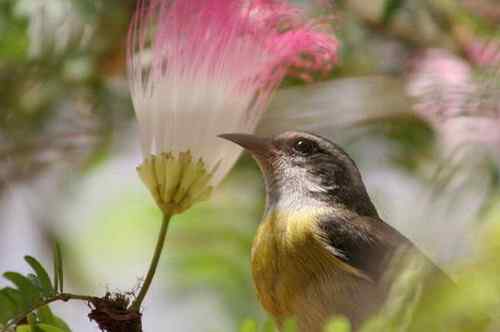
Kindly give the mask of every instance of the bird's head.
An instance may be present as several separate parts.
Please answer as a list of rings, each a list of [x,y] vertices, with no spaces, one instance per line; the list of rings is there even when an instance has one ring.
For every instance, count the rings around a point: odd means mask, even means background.
[[[269,138],[260,137],[246,134],[224,134],[219,136],[245,148],[257,161],[264,175],[268,197],[268,205],[280,204],[286,209],[295,209],[305,206],[315,206],[347,209],[359,215],[372,216],[378,215],[367,193],[359,171],[354,162],[343,149],[334,143],[320,136],[309,133],[291,131]]]

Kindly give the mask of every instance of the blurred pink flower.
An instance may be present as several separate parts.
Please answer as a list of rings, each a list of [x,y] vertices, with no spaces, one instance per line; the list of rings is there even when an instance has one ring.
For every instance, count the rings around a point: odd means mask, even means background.
[[[455,148],[464,144],[492,144],[500,147],[500,91],[499,78],[493,74],[493,79],[486,80],[478,78],[474,73],[471,66],[462,59],[446,50],[436,49],[430,49],[416,58],[408,77],[407,90],[409,95],[415,98],[414,109],[431,123],[440,135],[443,143],[451,148]]]
[[[416,110],[422,115],[434,122],[440,120],[439,119],[458,115],[463,112],[469,95],[473,92],[474,88],[472,81],[472,71],[469,65],[464,61],[458,57],[451,54],[448,51],[440,49],[430,49],[419,55],[415,58],[412,64],[412,69],[409,74],[407,89],[409,94],[417,99]]]
[[[490,67],[500,69],[500,40],[496,39],[484,40],[478,38],[474,38],[474,39],[464,46],[465,53],[472,63],[481,67]]]
[[[130,28],[128,46],[128,62],[130,89],[138,121],[144,155],[171,152],[175,153],[190,150],[194,158],[200,158],[209,170],[214,169],[214,183],[218,182],[230,168],[239,155],[240,149],[217,138],[218,134],[226,132],[252,132],[265,109],[272,93],[286,75],[289,67],[300,68],[305,79],[309,79],[312,72],[327,72],[336,61],[338,44],[333,35],[322,32],[316,24],[306,21],[301,9],[281,0],[139,0],[137,11]]]

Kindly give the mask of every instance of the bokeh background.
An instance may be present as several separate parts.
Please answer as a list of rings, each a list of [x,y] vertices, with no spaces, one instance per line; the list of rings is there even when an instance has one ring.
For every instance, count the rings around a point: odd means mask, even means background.
[[[341,45],[340,60],[331,74],[309,83],[290,75],[276,94],[257,131],[265,136],[291,129],[307,130],[324,135],[344,146],[358,164],[382,218],[409,237],[446,270],[468,281],[489,278],[469,296],[479,303],[500,287],[497,269],[482,270],[488,261],[500,266],[500,186],[500,4],[494,0],[313,0],[297,2],[313,17],[320,15],[330,17],[333,30]],[[136,289],[150,259],[162,217],[134,170],[141,160],[136,126],[125,73],[125,43],[129,21],[137,1],[131,0],[0,0],[0,270],[28,271],[22,257],[27,253],[50,265],[54,240],[62,243],[67,288],[76,293],[103,294],[108,291]],[[145,303],[144,327],[146,331],[235,331],[245,318],[266,319],[256,300],[250,277],[249,249],[264,206],[265,193],[258,168],[248,155],[243,155],[233,171],[218,189],[212,199],[175,218],[168,237],[157,280]],[[55,305],[53,309],[69,323],[74,331],[98,331],[88,320],[86,304]],[[491,300],[493,319],[489,331],[500,331],[500,302]]]

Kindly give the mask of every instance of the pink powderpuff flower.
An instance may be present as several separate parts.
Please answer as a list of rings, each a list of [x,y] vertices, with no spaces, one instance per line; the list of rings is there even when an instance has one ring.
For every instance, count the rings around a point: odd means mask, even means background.
[[[474,39],[464,46],[465,53],[472,63],[480,67],[487,69],[493,69],[500,70],[500,39],[494,39],[486,40],[478,38],[474,38]]]
[[[473,92],[474,88],[472,80],[472,70],[468,63],[444,50],[440,49],[430,49],[416,56],[411,65],[412,68],[408,76],[407,90],[409,95],[416,98],[416,110],[422,115],[432,122],[439,121],[439,119],[451,117],[458,115],[463,112],[469,95]]]
[[[443,143],[452,150],[465,145],[472,144],[486,145],[500,148],[500,91],[498,83],[498,77],[488,80],[479,79],[475,76],[472,68],[467,62],[445,50],[437,49],[430,49],[416,59],[408,76],[407,90],[410,96],[415,98],[415,110],[430,122],[436,129],[440,136]]]
[[[139,126],[142,149],[149,171],[139,168],[139,172],[158,202],[170,201],[154,188],[163,185],[154,182],[167,180],[158,177],[161,169],[150,156],[165,154],[167,164],[179,156],[184,166],[187,160],[196,160],[209,176],[203,180],[205,186],[215,186],[229,170],[238,157],[241,150],[233,145],[216,137],[220,134],[230,132],[250,133],[254,130],[274,91],[287,73],[287,68],[291,66],[301,66],[307,70],[327,71],[336,60],[338,44],[334,36],[320,31],[317,26],[306,21],[300,9],[284,1],[277,0],[139,0],[137,11],[130,26],[127,57],[130,90]],[[180,180],[186,188],[196,180]]]
[[[278,33],[283,40],[287,39],[294,40],[297,48],[301,52],[292,52],[288,54],[283,54],[282,62],[288,67],[287,76],[301,79],[307,82],[312,81],[315,74],[323,76],[329,73],[332,69],[337,60],[337,54],[338,44],[333,35],[324,33],[328,28],[331,17],[328,16],[319,20],[306,21],[303,12],[300,8],[290,6],[287,2],[272,0],[254,0],[250,6],[251,15],[255,25],[261,29],[267,30],[271,29]],[[270,44],[270,48],[279,52],[280,45]],[[322,30],[318,30],[321,26]]]

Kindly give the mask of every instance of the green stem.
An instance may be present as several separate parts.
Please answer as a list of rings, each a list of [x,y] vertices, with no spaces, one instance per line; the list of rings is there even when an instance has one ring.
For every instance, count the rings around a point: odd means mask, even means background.
[[[162,223],[156,246],[153,257],[150,264],[149,269],[146,276],[141,288],[137,296],[134,301],[130,306],[130,310],[135,311],[139,311],[142,303],[150,287],[155,274],[164,245],[169,223],[172,216],[172,214],[164,214]]]

